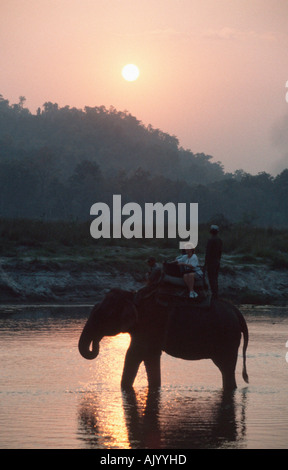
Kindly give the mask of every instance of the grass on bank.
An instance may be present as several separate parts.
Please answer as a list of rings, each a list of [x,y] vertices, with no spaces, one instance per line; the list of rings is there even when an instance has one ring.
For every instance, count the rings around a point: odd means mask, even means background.
[[[140,239],[93,239],[90,234],[90,222],[64,221],[50,221],[19,219],[0,219],[0,256],[7,257],[41,259],[45,258],[53,260],[62,259],[87,263],[94,262],[101,267],[129,270],[132,266],[140,268],[144,265],[146,270],[145,260],[150,256],[154,256],[160,260],[174,258],[179,252],[179,240],[171,239],[154,239],[150,240]],[[267,263],[274,269],[284,269],[288,267],[288,230],[253,227],[242,224],[231,224],[227,227],[221,228],[220,235],[223,241],[223,247],[224,255],[229,256],[233,260],[243,264]],[[198,244],[196,251],[200,258],[204,258],[206,243],[209,237],[209,224],[201,224],[198,230]]]

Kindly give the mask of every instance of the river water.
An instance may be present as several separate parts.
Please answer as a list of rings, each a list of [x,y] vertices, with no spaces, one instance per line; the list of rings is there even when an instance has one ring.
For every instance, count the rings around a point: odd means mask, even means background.
[[[80,306],[0,306],[0,352],[1,356],[0,389],[0,449],[188,449],[203,448],[260,449],[279,449],[288,447],[288,364],[286,360],[288,333],[288,308],[243,306],[242,310],[248,325],[250,337],[247,358],[247,365],[250,383],[246,385],[241,376],[242,363],[241,346],[237,368],[237,391],[228,395],[222,394],[220,373],[211,361],[185,361],[162,354],[162,386],[159,392],[148,393],[145,371],[142,365],[136,380],[133,394],[121,393],[120,382],[125,352],[129,343],[129,336],[124,334],[102,340],[98,359],[89,362],[79,355],[77,347],[78,339],[91,307],[86,305]]]

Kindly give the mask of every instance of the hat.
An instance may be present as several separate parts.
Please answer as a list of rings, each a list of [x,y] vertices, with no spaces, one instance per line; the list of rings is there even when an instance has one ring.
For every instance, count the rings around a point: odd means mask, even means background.
[[[217,231],[218,232],[219,231],[219,227],[216,225],[211,225],[210,228],[211,231]]]
[[[194,245],[193,247],[192,243],[186,243],[184,247],[186,251],[187,250],[194,250]]]

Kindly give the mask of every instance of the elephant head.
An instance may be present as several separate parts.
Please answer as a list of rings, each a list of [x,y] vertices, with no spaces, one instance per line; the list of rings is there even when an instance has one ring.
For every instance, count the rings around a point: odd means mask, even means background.
[[[137,310],[133,302],[133,293],[117,289],[113,289],[107,294],[102,302],[94,306],[80,336],[78,347],[80,354],[85,358],[89,360],[96,358],[99,353],[99,343],[104,336],[114,336],[122,332],[129,332],[136,324],[138,315]]]

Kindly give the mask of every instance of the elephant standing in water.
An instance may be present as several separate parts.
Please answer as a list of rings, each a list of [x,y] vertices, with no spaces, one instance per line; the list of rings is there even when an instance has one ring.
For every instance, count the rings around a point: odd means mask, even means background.
[[[188,360],[211,359],[221,371],[224,390],[232,390],[236,388],[235,371],[239,347],[242,333],[244,338],[243,349],[243,378],[248,384],[248,377],[246,369],[246,351],[248,343],[248,329],[244,318],[239,310],[228,302],[221,300],[216,300],[211,303],[210,307],[202,308],[196,304],[172,305],[162,305],[157,302],[156,293],[148,296],[135,303],[133,292],[117,289],[113,289],[105,296],[104,300],[93,308],[80,337],[78,346],[80,354],[87,359],[95,359],[99,352],[99,342],[105,336],[114,336],[122,332],[128,332],[131,337],[131,342],[126,354],[121,383],[122,389],[128,389],[132,387],[140,365],[143,360],[147,374],[149,388],[161,386],[160,356],[163,351],[172,356]]]

